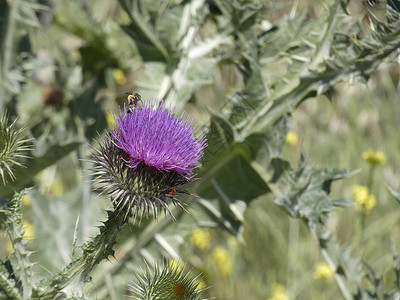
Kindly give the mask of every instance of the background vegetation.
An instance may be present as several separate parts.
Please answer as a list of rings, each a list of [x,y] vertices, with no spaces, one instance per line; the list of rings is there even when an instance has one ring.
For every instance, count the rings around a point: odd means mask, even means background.
[[[15,193],[30,187],[23,198],[24,242],[8,228],[10,216],[0,210],[1,229],[0,259],[26,267],[16,271],[17,275],[26,275],[33,290],[40,292],[50,287],[58,294],[57,286],[38,279],[54,279],[84,242],[95,236],[110,204],[92,188],[90,178],[90,145],[112,125],[112,112],[117,113],[126,102],[126,92],[139,92],[143,99],[153,98],[164,99],[179,112],[186,110],[208,135],[208,146],[196,181],[189,188],[197,197],[187,197],[189,214],[174,210],[177,222],[166,216],[155,223],[151,218],[122,228],[113,256],[95,267],[81,290],[70,281],[62,293],[66,298],[123,299],[128,295],[127,284],[135,279],[134,273],[142,274],[143,262],[182,260],[192,272],[203,273],[202,284],[210,286],[207,293],[217,299],[373,299],[394,298],[400,294],[399,275],[395,246],[399,247],[399,212],[400,164],[398,131],[400,127],[399,78],[400,17],[397,1],[286,1],[158,1],[113,0],[77,1],[1,0],[0,8],[0,114],[7,112],[18,127],[25,127],[31,151],[27,153],[31,158],[21,160],[26,167],[13,166],[14,179],[0,185],[1,199],[11,199]],[[376,205],[367,209],[354,201],[353,185],[368,186],[368,193],[375,196]],[[385,155],[374,165],[361,155],[368,150],[380,151]],[[19,260],[20,246],[32,251],[25,260]]]

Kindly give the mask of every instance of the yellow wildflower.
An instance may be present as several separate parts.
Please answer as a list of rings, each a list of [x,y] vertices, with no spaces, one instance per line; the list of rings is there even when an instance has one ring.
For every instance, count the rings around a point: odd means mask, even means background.
[[[22,198],[22,204],[27,207],[29,207],[31,205],[30,198],[26,195],[25,194]]]
[[[318,263],[315,268],[314,277],[316,279],[329,279],[333,277],[334,273],[334,272],[331,268],[327,263]]]
[[[198,248],[202,250],[208,250],[210,249],[211,235],[209,231],[207,230],[201,229],[197,229],[192,232],[191,239],[192,244],[196,246]]]
[[[287,134],[286,139],[286,143],[290,145],[294,146],[298,144],[298,137],[296,133],[292,131],[289,131]]]
[[[114,79],[117,84],[121,85],[125,83],[126,83],[126,78],[123,71],[120,69],[114,69],[113,71],[113,75]]]
[[[364,205],[366,202],[368,198],[369,192],[369,188],[366,186],[358,185],[354,185],[352,188],[353,197],[355,202],[361,205]]]
[[[377,200],[376,202],[376,197],[374,195],[370,194],[369,195],[364,205],[365,206],[363,206],[367,213],[368,212],[372,209],[372,208],[376,206]]]
[[[384,153],[380,151],[377,151],[369,150],[367,151],[362,153],[362,157],[372,166],[374,166],[380,164],[385,164],[386,160],[386,157]]]
[[[176,270],[177,272],[181,272],[183,270],[183,266],[179,261],[174,258],[171,258],[170,260],[169,258],[168,265],[171,270]]]
[[[270,300],[289,300],[289,298],[286,293],[285,290],[284,286],[280,284],[275,284],[272,289],[272,295],[267,299]]]
[[[376,206],[377,202],[375,196],[369,193],[369,188],[366,186],[358,185],[354,185],[352,189],[354,201],[360,205],[364,211],[364,212],[368,213],[372,208]]]
[[[25,228],[25,231],[23,235],[23,238],[28,239],[33,239],[34,237],[34,228],[32,224],[31,224],[26,220],[24,220],[22,227],[23,228]]]
[[[207,287],[206,283],[202,280],[197,280],[195,281],[196,287],[196,289],[201,290],[205,289]]]
[[[219,246],[217,247],[216,247],[212,253],[212,257],[214,260],[219,270],[225,277],[229,275],[231,273],[233,266],[233,264],[228,252],[224,247]]]
[[[112,129],[114,127],[116,127],[116,123],[113,115],[111,115],[113,114],[109,112],[106,114],[106,118],[107,122],[109,128]]]

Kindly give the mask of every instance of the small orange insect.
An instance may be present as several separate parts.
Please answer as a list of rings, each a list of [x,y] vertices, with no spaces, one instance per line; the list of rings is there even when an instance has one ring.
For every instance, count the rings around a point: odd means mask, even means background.
[[[177,191],[176,188],[174,188],[167,194],[170,196],[174,196],[175,195]]]

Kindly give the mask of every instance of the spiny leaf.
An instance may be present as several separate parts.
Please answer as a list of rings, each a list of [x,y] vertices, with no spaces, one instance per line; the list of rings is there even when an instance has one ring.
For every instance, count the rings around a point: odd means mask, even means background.
[[[345,169],[337,169],[329,168],[322,170],[317,170],[307,165],[303,165],[297,170],[290,173],[288,177],[288,182],[290,185],[290,189],[286,191],[285,195],[275,200],[275,203],[286,208],[293,217],[297,217],[304,218],[312,230],[316,231],[319,224],[324,225],[326,221],[328,212],[334,210],[338,207],[349,206],[350,202],[344,199],[335,199],[330,196],[330,186],[333,181],[351,176],[356,172]]]
[[[142,57],[145,61],[159,61],[167,63],[171,60],[171,58],[167,50],[156,35],[154,33],[155,29],[149,28],[150,25],[146,22],[144,22],[144,18],[139,12],[137,8],[138,4],[134,2],[130,4],[129,1],[123,0],[119,0],[120,4],[125,10],[129,16],[131,20],[130,24],[126,26],[122,26],[123,30],[135,41],[139,51]]]

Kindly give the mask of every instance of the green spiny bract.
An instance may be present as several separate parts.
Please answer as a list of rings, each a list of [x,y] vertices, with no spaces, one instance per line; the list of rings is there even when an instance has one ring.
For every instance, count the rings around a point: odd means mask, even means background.
[[[134,169],[127,167],[126,164],[127,154],[122,150],[116,147],[108,135],[105,139],[100,139],[100,150],[93,148],[92,161],[95,165],[93,171],[94,181],[97,187],[101,190],[101,194],[106,194],[111,199],[114,206],[125,218],[132,217],[141,219],[151,213],[156,219],[159,211],[164,211],[169,213],[173,217],[169,207],[169,202],[185,210],[184,204],[180,200],[175,197],[175,193],[190,194],[179,186],[188,182],[185,178],[175,171],[165,172],[160,172],[155,168],[140,164]]]
[[[23,153],[31,148],[25,144],[30,140],[25,138],[24,132],[24,128],[16,129],[16,119],[9,125],[9,118],[5,113],[0,119],[0,175],[4,185],[6,182],[8,177],[13,180],[15,177],[12,168],[14,166],[22,166],[22,164],[18,161],[23,158],[28,158]]]

